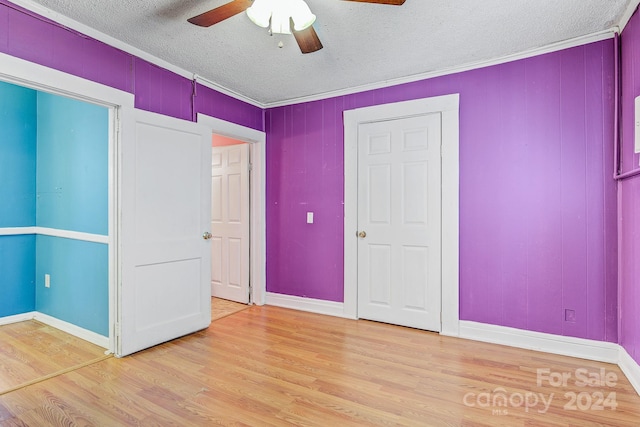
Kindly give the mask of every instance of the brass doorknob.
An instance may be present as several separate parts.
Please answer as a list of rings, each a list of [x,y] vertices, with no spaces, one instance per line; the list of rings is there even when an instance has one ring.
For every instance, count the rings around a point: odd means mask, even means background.
[[[209,232],[204,232],[202,236],[204,240],[208,240],[212,238],[212,234]]]
[[[366,232],[364,231],[360,231],[358,234],[359,237],[361,238],[365,238],[366,236]]]

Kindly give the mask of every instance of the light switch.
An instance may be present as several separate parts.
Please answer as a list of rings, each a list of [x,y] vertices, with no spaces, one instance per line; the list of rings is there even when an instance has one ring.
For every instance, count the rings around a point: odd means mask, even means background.
[[[307,223],[309,224],[313,224],[314,220],[314,213],[312,212],[307,212]]]

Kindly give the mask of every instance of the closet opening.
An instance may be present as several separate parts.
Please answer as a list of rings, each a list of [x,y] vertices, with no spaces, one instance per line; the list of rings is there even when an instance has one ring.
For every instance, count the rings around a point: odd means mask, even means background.
[[[3,346],[0,356],[4,369],[0,371],[0,391],[33,379],[32,375],[43,376],[104,355],[106,349],[110,349],[111,333],[113,329],[110,302],[110,290],[113,228],[110,216],[112,202],[111,145],[114,113],[108,107],[0,80],[0,217],[0,330]]]

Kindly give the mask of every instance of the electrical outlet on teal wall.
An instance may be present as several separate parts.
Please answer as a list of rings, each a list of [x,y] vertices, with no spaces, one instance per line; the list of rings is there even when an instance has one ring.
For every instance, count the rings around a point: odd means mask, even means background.
[[[35,306],[37,311],[78,326],[104,336],[109,336],[108,323],[108,245],[69,239],[38,235],[36,239],[36,267],[35,276],[38,280],[35,289]],[[51,287],[47,289],[44,285],[45,273],[51,276]]]

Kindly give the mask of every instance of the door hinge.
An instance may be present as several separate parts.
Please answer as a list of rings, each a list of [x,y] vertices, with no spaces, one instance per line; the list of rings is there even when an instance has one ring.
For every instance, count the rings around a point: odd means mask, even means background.
[[[113,123],[114,129],[114,137],[116,141],[119,141],[121,130],[122,124],[121,117],[121,113],[119,108],[115,108],[117,109],[114,109],[114,118]]]
[[[248,163],[248,170],[251,171],[252,171],[252,163]]]
[[[121,334],[120,323],[116,322],[114,324],[114,329],[113,333],[114,341],[115,348],[113,349],[116,354],[120,349],[121,338]]]

